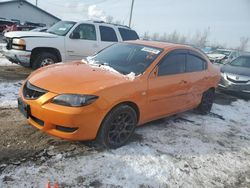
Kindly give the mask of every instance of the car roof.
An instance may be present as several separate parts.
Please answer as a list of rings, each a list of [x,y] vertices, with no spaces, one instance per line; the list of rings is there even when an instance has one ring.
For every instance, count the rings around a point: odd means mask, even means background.
[[[187,49],[191,49],[195,50],[195,48],[193,48],[190,46],[181,44],[171,43],[163,42],[155,41],[139,40],[135,40],[133,41],[125,41],[128,43],[138,44],[142,45],[149,46],[157,48],[165,49],[166,50],[176,48]]]
[[[126,25],[117,24],[113,23],[103,22],[105,21],[91,20],[85,20],[81,21],[72,21],[77,23],[80,24],[85,24],[87,23],[92,24],[96,24],[110,26],[122,28],[132,30],[131,28]],[[64,21],[69,21],[67,20],[61,20]]]

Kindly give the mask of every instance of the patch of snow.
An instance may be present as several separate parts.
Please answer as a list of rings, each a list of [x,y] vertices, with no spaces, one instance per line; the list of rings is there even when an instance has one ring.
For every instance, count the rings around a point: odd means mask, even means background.
[[[18,93],[23,81],[18,81],[14,82],[0,82],[0,108],[13,108],[17,107],[17,103]]]
[[[7,59],[0,53],[0,66],[17,66],[17,64],[12,63]]]
[[[136,78],[136,74],[134,72],[130,72],[130,73],[126,75],[127,78],[132,81],[133,80]]]
[[[89,151],[88,155],[82,155],[70,158],[63,157],[66,153],[56,155],[41,165],[37,165],[31,162],[25,163],[17,167],[10,165],[5,169],[0,177],[0,187],[44,187],[48,180],[73,187],[87,187],[94,181],[100,182],[103,187],[121,186],[130,188],[131,187],[224,187],[227,185],[230,187],[239,181],[238,176],[244,177],[244,173],[250,172],[250,161],[249,157],[250,153],[250,126],[249,122],[250,110],[250,102],[239,100],[230,105],[224,105],[214,104],[211,114],[204,116],[196,114],[193,112],[187,112],[151,123],[136,130],[136,135],[141,135],[141,139],[130,143],[125,146],[115,150],[93,151]],[[3,177],[8,176],[13,177],[13,181],[4,182]],[[77,181],[78,177],[83,177],[85,181],[81,182]]]

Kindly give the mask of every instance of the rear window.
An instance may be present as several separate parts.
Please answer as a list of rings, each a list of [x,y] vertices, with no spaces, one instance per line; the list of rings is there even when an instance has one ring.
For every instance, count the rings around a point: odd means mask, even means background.
[[[118,40],[115,32],[113,28],[104,26],[100,26],[99,28],[100,28],[101,39],[102,41],[111,42],[117,42]]]
[[[126,29],[122,28],[118,28],[121,35],[123,41],[131,40],[135,40],[139,39],[138,35],[137,34],[134,30]]]

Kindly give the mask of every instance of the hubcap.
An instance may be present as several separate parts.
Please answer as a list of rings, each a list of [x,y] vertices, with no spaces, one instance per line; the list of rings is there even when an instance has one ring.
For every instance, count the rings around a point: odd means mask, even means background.
[[[49,65],[54,64],[54,63],[53,59],[49,58],[45,58],[41,63],[41,67]]]
[[[108,136],[109,142],[114,145],[118,145],[124,143],[128,139],[132,132],[134,128],[135,123],[134,118],[130,115],[132,114],[125,112],[127,113],[122,113],[115,117],[111,123],[110,130],[109,128]]]

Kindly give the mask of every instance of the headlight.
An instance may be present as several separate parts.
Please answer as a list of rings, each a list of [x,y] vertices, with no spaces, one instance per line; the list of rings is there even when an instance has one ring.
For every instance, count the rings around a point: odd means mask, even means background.
[[[24,45],[22,46],[26,45],[26,43],[24,39],[22,39],[14,38],[12,41],[13,44],[20,45]]]
[[[15,39],[12,40],[12,48],[14,49],[21,50],[25,50],[25,47],[26,43],[24,39],[13,38]]]
[[[59,105],[74,107],[79,107],[88,105],[92,103],[97,99],[98,99],[98,96],[92,95],[87,95],[69,94],[62,94],[53,98],[52,102]]]

